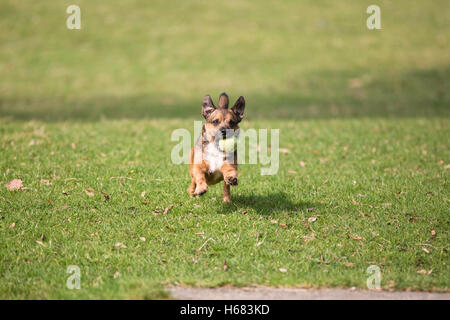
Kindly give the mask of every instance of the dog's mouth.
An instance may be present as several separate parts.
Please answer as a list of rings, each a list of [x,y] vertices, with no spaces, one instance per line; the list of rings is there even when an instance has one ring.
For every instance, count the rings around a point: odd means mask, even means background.
[[[231,129],[221,129],[216,131],[215,138],[214,140],[217,142],[223,139],[229,139],[235,137],[236,139],[239,135],[240,131],[240,129],[235,129],[237,130]]]

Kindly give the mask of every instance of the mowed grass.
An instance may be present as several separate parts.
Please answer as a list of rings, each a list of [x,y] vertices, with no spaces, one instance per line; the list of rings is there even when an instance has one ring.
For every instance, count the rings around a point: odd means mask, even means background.
[[[191,126],[191,122],[179,120],[112,121],[107,123],[51,124],[28,122],[19,127],[2,122],[2,184],[14,178],[21,178],[26,189],[14,192],[1,190],[2,211],[1,290],[3,298],[146,298],[149,288],[172,284],[211,286],[228,284],[241,285],[251,284],[301,286],[352,286],[366,288],[367,266],[375,264],[382,270],[382,286],[387,289],[447,290],[449,278],[448,255],[448,171],[440,161],[448,156],[447,145],[441,138],[450,134],[445,120],[366,120],[314,121],[266,121],[246,123],[253,128],[281,127],[281,146],[291,151],[280,155],[280,170],[275,176],[260,176],[260,165],[241,165],[240,185],[232,190],[233,205],[222,204],[220,186],[212,187],[202,198],[190,198],[186,191],[189,181],[187,166],[172,165],[170,133],[174,128]],[[80,266],[82,274],[82,290],[67,290],[65,269],[70,265]],[[418,274],[419,270],[432,270],[431,274]],[[175,205],[167,214],[162,213],[169,205]],[[212,239],[199,251],[207,239]],[[107,201],[102,192],[111,197]]]
[[[223,285],[249,285],[366,288],[367,266],[380,266],[382,289],[448,291],[449,281],[449,93],[449,6],[446,1],[422,2],[412,5],[407,1],[382,1],[382,30],[370,31],[365,27],[366,9],[374,1],[266,1],[263,5],[245,1],[108,1],[58,1],[3,1],[0,5],[0,229],[0,298],[166,298],[166,285],[218,286]],[[170,140],[173,129],[184,128],[193,131],[193,120],[200,120],[200,101],[207,92],[216,100],[220,92],[227,91],[232,100],[243,94],[248,102],[242,129],[280,129],[280,168],[275,176],[261,176],[260,169],[268,165],[240,165],[240,185],[232,189],[233,204],[222,204],[220,186],[213,186],[202,198],[190,198],[186,190],[190,182],[187,165],[173,165],[170,156],[175,143]],[[79,3],[82,11],[82,30],[66,30],[66,6]],[[69,290],[66,286],[68,265],[80,266],[81,290]],[[14,178],[23,180],[24,189],[9,192],[5,185]]]

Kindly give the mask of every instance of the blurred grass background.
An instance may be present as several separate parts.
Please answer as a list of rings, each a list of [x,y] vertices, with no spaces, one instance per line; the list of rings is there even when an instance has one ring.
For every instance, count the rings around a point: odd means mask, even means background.
[[[208,93],[216,97],[222,91],[228,92],[233,100],[240,95],[247,97],[247,118],[314,118],[376,116],[388,117],[449,116],[449,65],[450,5],[444,0],[411,2],[407,1],[333,1],[329,0],[297,1],[174,1],[112,0],[107,2],[95,0],[32,1],[2,0],[0,4],[0,116],[13,119],[55,121],[64,120],[91,121],[114,118],[199,117],[201,98]],[[368,30],[366,26],[366,9],[371,3],[381,6],[382,30]],[[66,8],[72,4],[80,5],[82,30],[66,29]]]

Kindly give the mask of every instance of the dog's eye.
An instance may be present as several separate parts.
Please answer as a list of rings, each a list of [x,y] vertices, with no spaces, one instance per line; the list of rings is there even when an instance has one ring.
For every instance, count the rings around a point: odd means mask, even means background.
[[[212,122],[215,126],[216,125],[219,124],[219,120],[217,119]]]

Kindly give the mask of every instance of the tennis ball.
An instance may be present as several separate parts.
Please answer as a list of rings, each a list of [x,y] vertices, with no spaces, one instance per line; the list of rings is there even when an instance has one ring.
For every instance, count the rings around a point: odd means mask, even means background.
[[[237,145],[237,141],[236,137],[231,137],[233,138],[225,139],[221,139],[219,142],[219,146],[220,150],[221,150],[228,153],[228,152],[232,152],[236,149]]]

